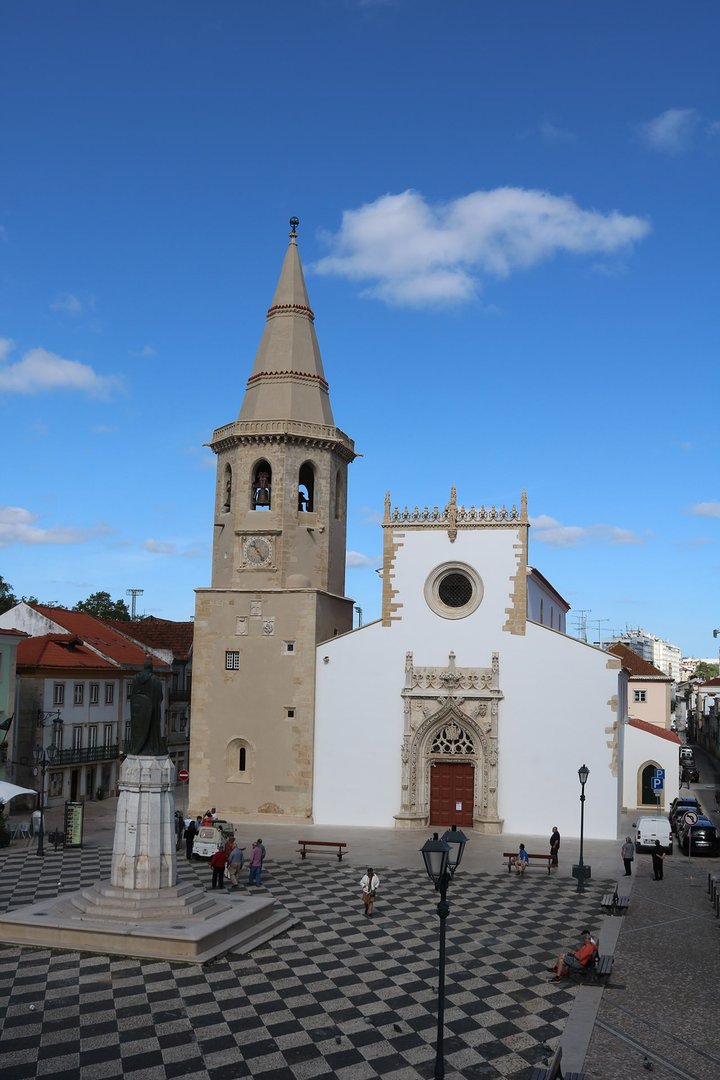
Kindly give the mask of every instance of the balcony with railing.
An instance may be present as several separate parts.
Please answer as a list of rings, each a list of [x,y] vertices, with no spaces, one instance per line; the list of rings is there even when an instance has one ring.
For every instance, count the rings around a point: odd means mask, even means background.
[[[55,769],[59,766],[87,764],[104,761],[111,761],[117,759],[120,755],[120,749],[117,743],[107,745],[92,747],[64,749],[58,752],[52,763]]]

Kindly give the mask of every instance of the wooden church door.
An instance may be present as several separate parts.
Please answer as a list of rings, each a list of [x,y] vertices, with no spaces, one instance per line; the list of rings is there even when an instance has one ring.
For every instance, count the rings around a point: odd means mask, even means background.
[[[447,828],[453,824],[463,827],[473,825],[474,792],[474,766],[470,764],[461,764],[437,762],[431,766],[430,801],[430,825]]]

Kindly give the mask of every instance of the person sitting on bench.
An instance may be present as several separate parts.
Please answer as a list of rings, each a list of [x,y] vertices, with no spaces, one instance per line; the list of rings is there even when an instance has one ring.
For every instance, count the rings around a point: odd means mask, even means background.
[[[554,981],[558,981],[569,974],[571,970],[577,971],[587,967],[593,961],[598,949],[597,941],[591,934],[589,930],[582,930],[582,944],[575,952],[571,953],[560,954],[553,970],[554,974]]]
[[[529,863],[529,857],[525,847],[524,843],[520,843],[518,853],[515,860],[516,868],[516,873],[521,876],[523,875]]]

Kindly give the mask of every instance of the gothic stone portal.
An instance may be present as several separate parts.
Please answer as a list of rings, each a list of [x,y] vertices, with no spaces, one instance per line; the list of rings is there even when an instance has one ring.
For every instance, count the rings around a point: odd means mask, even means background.
[[[401,811],[396,816],[396,827],[416,827],[423,824],[470,825],[477,831],[496,834],[502,833],[502,822],[498,816],[498,758],[497,741],[498,705],[503,696],[499,688],[499,654],[493,652],[490,668],[457,668],[453,652],[446,668],[414,667],[412,653],[408,652],[405,660],[404,713],[404,732],[401,752],[402,772]],[[465,808],[470,780],[468,766],[472,768],[472,815]],[[464,805],[457,817],[440,821],[459,802]],[[462,773],[448,773],[447,766],[465,766]]]

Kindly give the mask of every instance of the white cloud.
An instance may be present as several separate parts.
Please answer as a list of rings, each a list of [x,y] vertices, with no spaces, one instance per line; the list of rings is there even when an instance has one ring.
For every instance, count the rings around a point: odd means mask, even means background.
[[[0,338],[0,363],[4,362],[14,347],[14,340],[7,338]]]
[[[146,344],[140,349],[130,353],[134,357],[144,359],[151,359],[157,356],[157,350],[148,344]]]
[[[531,519],[533,540],[557,547],[570,547],[592,542],[608,543],[614,545],[628,545],[642,543],[641,537],[631,531],[615,526],[600,524],[585,526],[571,526],[563,525],[555,519],[545,514]]]
[[[382,558],[374,558],[367,556],[355,551],[348,551],[346,557],[346,565],[349,567],[368,567],[375,568],[382,562]]]
[[[83,305],[79,299],[72,293],[63,293],[56,300],[50,303],[50,308],[55,311],[63,312],[74,315],[80,314],[83,310]]]
[[[700,117],[697,111],[692,108],[681,109],[676,108],[665,111],[649,121],[640,125],[639,130],[641,137],[646,144],[658,152],[674,155],[679,154],[688,149],[692,142],[700,121]]]
[[[539,132],[543,140],[549,143],[568,142],[573,142],[577,139],[575,135],[572,131],[557,126],[548,120],[544,120],[539,126]]]
[[[648,234],[651,225],[639,217],[581,209],[569,196],[558,197],[539,191],[500,187],[491,191],[476,191],[447,203],[430,205],[419,192],[409,190],[397,195],[388,194],[355,210],[345,210],[339,232],[328,238],[331,253],[314,264],[315,272],[367,283],[364,294],[395,305],[420,306],[464,303],[474,298],[482,287],[482,277],[504,278],[516,270],[529,268],[560,253],[610,255],[628,248]]]
[[[16,544],[79,544],[110,531],[108,527],[100,525],[90,529],[81,529],[67,526],[48,528],[41,528],[36,525],[39,516],[24,508],[5,506],[0,508],[0,547]]]
[[[148,552],[160,554],[176,554],[177,550],[174,544],[157,541],[153,539],[148,539],[141,544],[142,548]]]
[[[81,392],[97,398],[106,398],[121,385],[116,378],[96,374],[91,367],[78,361],[65,359],[42,348],[37,347],[27,351],[20,360],[7,366],[0,366],[0,391],[23,394],[34,394],[47,391],[64,390]],[[9,349],[0,347],[0,365],[7,360]],[[2,341],[7,346],[7,338]]]
[[[689,511],[691,515],[715,518],[720,517],[720,502],[703,502],[692,505]]]

